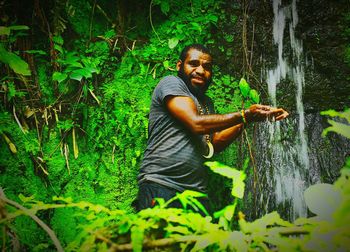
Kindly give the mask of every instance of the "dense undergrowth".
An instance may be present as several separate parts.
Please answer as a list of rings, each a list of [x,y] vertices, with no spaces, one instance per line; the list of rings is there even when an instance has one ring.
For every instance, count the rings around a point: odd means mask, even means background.
[[[336,239],[350,239],[343,235],[341,218],[347,217],[344,211],[350,206],[341,205],[333,222],[318,222],[308,219],[292,224],[281,220],[275,212],[251,223],[246,223],[242,214],[237,215],[237,208],[241,202],[234,197],[242,196],[244,173],[213,163],[208,164],[215,170],[235,181],[231,195],[231,181],[212,172],[210,194],[225,196],[213,198],[214,217],[206,217],[181,209],[167,209],[164,201],[155,209],[135,213],[132,204],[137,192],[136,177],[147,137],[147,124],[151,93],[160,78],[168,74],[175,74],[175,64],[181,49],[190,43],[206,43],[211,49],[216,47],[215,32],[222,23],[236,22],[237,17],[225,17],[222,1],[130,1],[116,1],[90,1],[66,0],[35,4],[6,1],[7,13],[1,12],[0,43],[0,80],[1,84],[0,125],[0,183],[7,201],[0,201],[1,230],[2,246],[4,250],[46,251],[55,249],[55,238],[48,239],[46,231],[31,218],[35,214],[49,226],[65,250],[129,250],[131,245],[135,251],[140,251],[142,246],[151,248],[165,247],[169,250],[199,250],[205,248],[212,250],[236,249],[241,250],[258,248],[262,250],[277,248],[295,250],[302,249],[328,230],[340,230]],[[254,92],[249,96],[239,76],[222,75],[217,65],[214,69],[215,88],[209,89],[209,95],[215,98],[216,110],[220,113],[236,110],[244,104],[249,105],[249,99],[258,99]],[[239,142],[215,159],[226,163],[229,155],[230,166],[239,163],[241,170],[249,167]],[[348,198],[349,192],[345,182],[349,177],[345,168],[343,175],[335,185]],[[196,203],[197,193],[188,192],[180,197],[184,203],[201,208]],[[240,43],[230,34],[225,34],[224,39],[228,43]],[[306,234],[303,239],[288,238],[289,232],[293,234]],[[29,210],[19,210],[13,202],[18,202]],[[281,231],[275,225],[286,228]],[[295,245],[288,246],[289,241]]]

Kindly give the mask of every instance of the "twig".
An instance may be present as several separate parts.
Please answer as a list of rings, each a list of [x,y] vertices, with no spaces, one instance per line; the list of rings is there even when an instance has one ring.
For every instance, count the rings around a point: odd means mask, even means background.
[[[6,197],[1,187],[0,188],[0,199],[6,203],[15,207],[21,210],[27,215],[33,219],[42,229],[44,229],[51,239],[59,252],[64,252],[63,248],[60,243],[54,232],[40,219],[28,209],[24,207],[16,202],[6,198]]]
[[[152,18],[152,8],[153,0],[151,0],[149,8],[149,17],[151,26],[153,31],[156,35],[160,43],[162,43],[161,39],[160,38],[153,25]]]
[[[113,21],[106,13],[97,3],[96,5],[97,9],[101,12],[104,17],[114,26],[115,26],[115,23]]]
[[[166,238],[155,240],[147,240],[144,242],[142,247],[145,249],[164,247],[165,247],[181,242],[193,242],[197,241],[200,236],[192,235],[194,236],[186,236],[175,238]],[[114,244],[114,242],[109,250],[110,251],[130,251],[134,248],[133,247],[131,243],[123,244]]]
[[[95,0],[93,6],[91,14],[90,25],[89,30],[89,34],[90,38],[89,41],[91,41],[92,37],[92,29],[93,21],[95,10],[96,4],[96,0]]]
[[[26,133],[23,128],[16,114],[15,106],[13,106],[13,114],[15,119],[21,130],[25,135]]]

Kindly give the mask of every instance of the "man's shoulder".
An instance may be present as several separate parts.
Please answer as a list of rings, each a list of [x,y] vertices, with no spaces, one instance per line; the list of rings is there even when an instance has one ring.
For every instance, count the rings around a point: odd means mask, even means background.
[[[173,75],[170,75],[163,77],[159,82],[155,89],[155,91],[164,90],[187,90],[187,86],[186,85],[181,78],[178,77]]]
[[[173,75],[169,75],[164,77],[160,80],[158,85],[162,85],[170,83],[175,84],[183,84],[183,81],[178,77]]]

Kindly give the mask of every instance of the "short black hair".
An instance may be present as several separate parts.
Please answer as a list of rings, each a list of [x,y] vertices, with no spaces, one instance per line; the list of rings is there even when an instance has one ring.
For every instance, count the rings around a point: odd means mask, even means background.
[[[184,62],[187,56],[189,50],[194,49],[198,50],[199,51],[209,55],[212,56],[212,55],[208,48],[205,46],[201,44],[192,44],[187,46],[181,51],[179,59],[183,62]]]

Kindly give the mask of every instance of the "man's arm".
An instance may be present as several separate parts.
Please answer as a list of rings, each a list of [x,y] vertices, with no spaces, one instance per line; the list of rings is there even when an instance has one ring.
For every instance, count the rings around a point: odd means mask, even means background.
[[[198,114],[196,105],[192,98],[188,97],[180,96],[167,96],[165,101],[167,108],[172,115],[173,116],[180,121],[195,134],[208,134],[223,130],[242,123],[242,115],[238,112],[225,114],[221,115],[217,114],[207,115],[200,115]]]
[[[214,133],[212,143],[214,147],[215,152],[217,153],[222,151],[229,145],[242,133],[243,129],[243,123],[236,125],[224,130],[217,132]]]
[[[220,114],[206,115],[199,115],[197,109],[196,105],[192,98],[183,96],[167,96],[165,99],[165,103],[169,111],[176,119],[180,121],[195,134],[209,134],[214,133],[213,140],[214,147],[217,151],[221,151],[226,147],[240,134],[243,129],[243,119],[241,113],[237,112],[219,115]],[[256,104],[254,104],[245,112],[246,122],[254,122],[266,120],[269,117],[273,117],[277,120],[281,120],[287,117],[288,113],[282,109],[274,109],[268,106]]]

